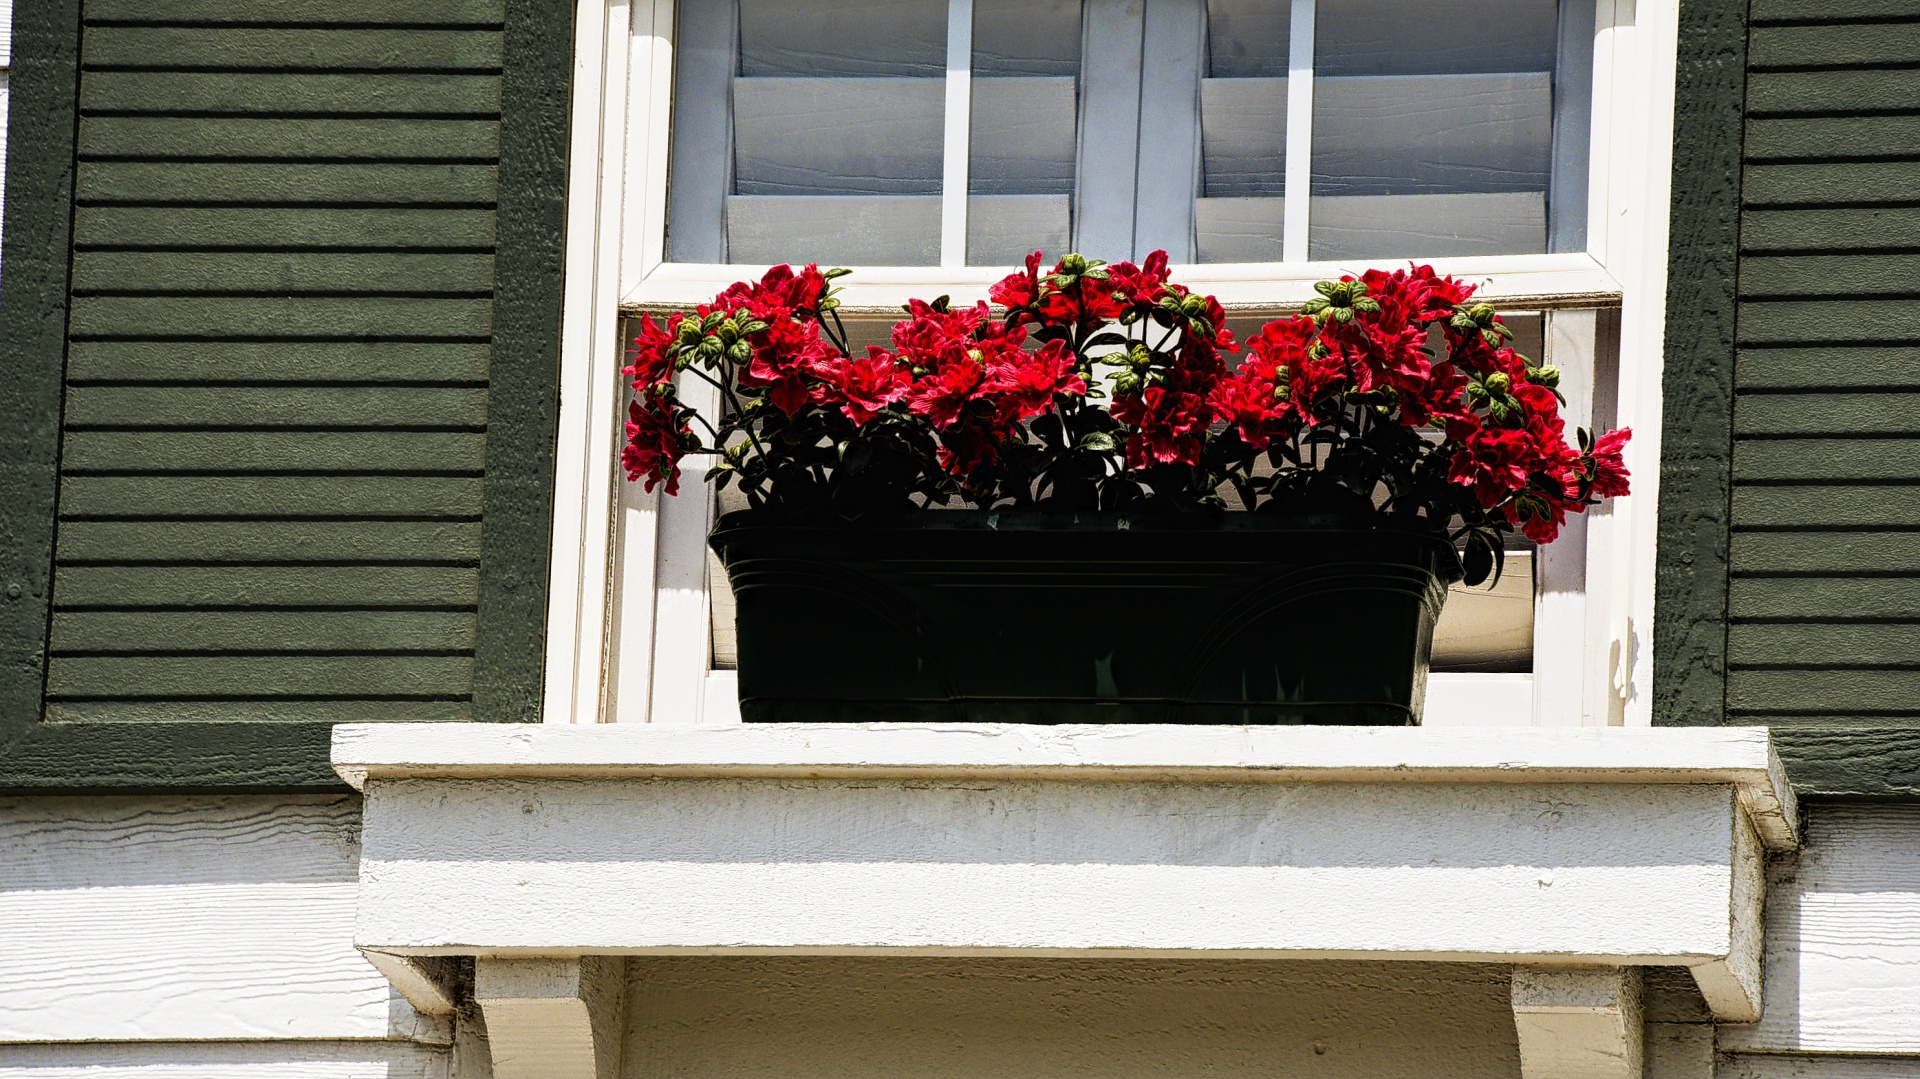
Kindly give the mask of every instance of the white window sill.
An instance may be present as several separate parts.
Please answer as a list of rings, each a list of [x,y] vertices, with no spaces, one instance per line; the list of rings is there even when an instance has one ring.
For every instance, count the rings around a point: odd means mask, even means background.
[[[1764,729],[862,726],[379,724],[335,728],[333,766],[366,795],[356,944],[394,970],[439,955],[544,956],[750,952],[1412,959],[1556,966],[1689,966],[1718,1017],[1745,1022],[1758,1015],[1762,850],[1795,845],[1794,801]]]
[[[1422,259],[1440,272],[1483,284],[1479,296],[1508,310],[1616,307],[1622,302],[1622,286],[1594,256],[1580,253]],[[1172,267],[1174,280],[1215,296],[1228,308],[1261,311],[1294,308],[1315,296],[1313,284],[1378,265],[1389,269],[1406,265],[1406,258],[1327,262],[1219,264],[1183,264]],[[839,281],[844,312],[898,316],[901,302],[948,293],[958,305],[986,299],[988,289],[1017,267],[854,267],[852,275]],[[764,268],[752,265],[668,263],[656,266],[621,298],[621,307],[629,312],[687,308],[703,303],[734,282],[757,277]],[[1051,259],[1065,252],[1046,252]]]

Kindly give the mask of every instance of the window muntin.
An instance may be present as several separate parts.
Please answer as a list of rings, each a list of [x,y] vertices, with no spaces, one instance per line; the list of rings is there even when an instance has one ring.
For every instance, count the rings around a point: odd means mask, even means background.
[[[1589,0],[1341,0],[1061,0],[680,0],[666,246],[668,262],[755,264],[810,261],[859,266],[1005,266],[1036,246],[1121,259],[1165,247],[1177,262],[1227,263],[1530,254],[1584,249],[1594,9]],[[1289,205],[1288,174],[1311,202]],[[963,170],[967,198],[943,198]]]

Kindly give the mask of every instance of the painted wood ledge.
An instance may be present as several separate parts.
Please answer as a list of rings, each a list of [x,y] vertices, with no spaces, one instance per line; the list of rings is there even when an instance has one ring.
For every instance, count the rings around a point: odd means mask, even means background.
[[[991,779],[1179,783],[1365,783],[1727,785],[1733,787],[1763,846],[1782,851],[1797,845],[1799,809],[1766,728],[1429,728],[953,725],[873,724],[821,725],[589,725],[386,723],[335,726],[332,767],[358,790],[374,779],[433,778]]]
[[[365,793],[355,945],[381,957],[469,956],[497,960],[652,954],[975,955],[1267,958],[1499,963],[1532,969],[1686,966],[1718,1019],[1749,1023],[1761,1013],[1763,848],[1794,845],[1796,810],[1765,731],[1720,729],[1448,729],[940,726],[524,726],[352,725],[336,729],[334,766]],[[1575,1020],[1522,993],[1542,1034],[1570,1023],[1591,1034],[1596,1058],[1626,1066],[1635,1050],[1615,1037],[1626,998],[1584,1001]],[[384,963],[423,1011],[444,1005],[418,984],[431,965]]]

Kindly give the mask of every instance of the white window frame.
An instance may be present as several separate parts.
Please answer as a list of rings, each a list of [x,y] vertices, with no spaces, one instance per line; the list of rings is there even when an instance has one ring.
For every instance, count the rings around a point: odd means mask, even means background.
[[[688,461],[680,498],[663,498],[626,482],[618,463],[625,398],[623,315],[703,303],[752,267],[666,263],[664,245],[672,85],[674,0],[580,0],[576,24],[556,476],[544,701],[545,722],[737,722],[729,671],[708,671],[711,647],[705,539],[713,511],[697,461]],[[1651,648],[1673,94],[1678,0],[1597,0],[1586,252],[1431,259],[1437,270],[1482,282],[1481,294],[1506,309],[1545,312],[1548,360],[1565,370],[1569,420],[1586,425],[1598,400],[1635,433],[1627,453],[1635,493],[1575,521],[1538,561],[1533,675],[1435,675],[1426,720],[1433,725],[1648,725],[1651,721]],[[1177,265],[1175,279],[1215,295],[1236,314],[1281,314],[1312,296],[1312,283],[1362,268],[1345,262]],[[1008,269],[967,267],[956,257],[928,267],[856,267],[842,296],[849,314],[894,312],[909,297],[943,293],[970,304]],[[949,139],[947,169],[964,171],[964,140]],[[967,104],[949,78],[949,120]],[[1309,156],[1289,145],[1289,172],[1304,169]],[[1303,236],[1289,200],[1286,237]],[[942,229],[964,228],[964,218],[948,213]]]

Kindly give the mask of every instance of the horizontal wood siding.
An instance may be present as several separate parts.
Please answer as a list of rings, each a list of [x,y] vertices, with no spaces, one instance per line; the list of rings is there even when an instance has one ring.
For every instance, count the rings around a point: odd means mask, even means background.
[[[82,11],[68,344],[45,718],[80,724],[471,720],[494,296],[505,11],[501,0],[85,0]]]
[[[1726,722],[1773,724],[1788,751],[1813,754],[1794,776],[1810,794],[1915,794],[1912,728],[1920,728],[1920,68],[1920,4],[1885,0],[1757,0],[1751,10],[1746,77],[1730,512]]]

